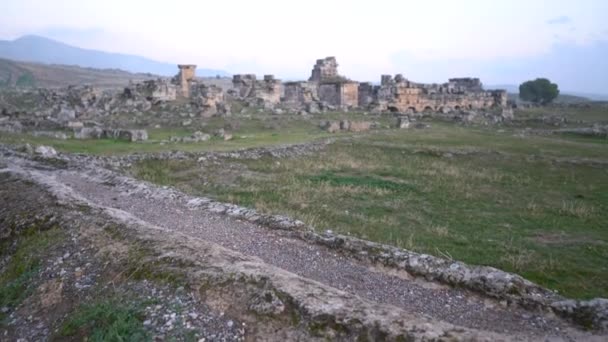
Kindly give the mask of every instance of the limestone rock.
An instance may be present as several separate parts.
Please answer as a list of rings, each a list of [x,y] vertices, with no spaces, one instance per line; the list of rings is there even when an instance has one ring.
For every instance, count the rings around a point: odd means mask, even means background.
[[[397,121],[397,128],[401,129],[405,129],[410,128],[410,126],[411,122],[410,122],[409,118],[405,117],[399,117]]]
[[[41,145],[42,146],[37,146],[34,151],[34,153],[41,156],[45,158],[50,158],[58,156],[56,151],[53,147]]]
[[[32,132],[32,135],[39,137],[44,137],[56,139],[65,140],[68,138],[66,134],[62,132],[44,131],[34,131],[36,132]]]
[[[98,127],[83,127],[83,128],[75,130],[74,133],[74,138],[79,139],[98,139],[102,138],[103,134],[103,129],[102,129]]]
[[[367,121],[354,121],[350,123],[349,131],[354,132],[362,132],[369,131],[371,127],[372,123]]]
[[[330,133],[334,133],[340,131],[340,122],[336,121],[321,121],[320,126],[323,129]]]
[[[62,122],[68,122],[74,120],[76,117],[76,111],[72,109],[64,107],[62,107],[57,115],[58,120]]]
[[[84,125],[82,122],[78,121],[71,121],[67,123],[67,127],[70,128],[75,129],[79,129],[85,126]]]

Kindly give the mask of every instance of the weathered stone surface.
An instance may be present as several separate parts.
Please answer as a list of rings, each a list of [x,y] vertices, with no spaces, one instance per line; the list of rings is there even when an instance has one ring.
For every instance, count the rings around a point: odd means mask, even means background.
[[[103,129],[103,137],[113,139],[124,140],[132,142],[140,141],[144,141],[148,139],[148,135],[146,130],[140,129]]]
[[[74,131],[74,138],[79,139],[99,139],[103,137],[103,129],[102,129],[98,127],[84,127],[82,128]]]
[[[68,138],[66,134],[62,132],[46,131],[35,131],[31,133],[33,134],[32,135],[39,137],[46,137],[56,139],[66,140]]]
[[[367,85],[359,88],[364,91],[366,98],[362,103],[369,103],[371,97],[371,106],[375,106],[384,111],[419,113],[424,112],[444,112],[464,110],[487,109],[495,107],[502,108],[506,107],[507,96],[506,91],[499,90],[489,91],[484,91],[479,80],[471,78],[450,79],[448,83],[440,84],[427,84],[415,83],[407,80],[399,74],[393,78],[389,75],[383,75],[381,84],[378,88]]]
[[[195,78],[196,69],[196,65],[184,64],[185,65],[178,64],[179,72],[173,79],[173,83],[178,85],[179,87],[178,91],[178,95],[186,98],[190,98],[190,84]]]
[[[359,84],[357,82],[347,81],[340,82],[330,82],[318,84],[318,95],[319,99],[322,103],[342,109],[355,108],[359,106],[358,93]]]
[[[77,121],[69,121],[66,126],[69,128],[75,129],[79,129],[83,127],[85,127],[84,126],[83,122]]]
[[[263,80],[257,80],[255,74],[241,74],[233,76],[233,87],[237,98],[244,100],[251,104],[268,108],[272,108],[281,101],[282,84],[280,80],[275,79],[273,75],[264,75]]]
[[[68,122],[75,119],[76,117],[76,110],[65,107],[62,107],[57,115],[57,119],[61,121],[62,122]]]
[[[336,121],[322,121],[319,126],[323,129],[330,133],[334,133],[340,131],[341,127],[340,122]]]
[[[583,326],[601,330],[608,330],[608,299],[600,298],[596,298],[588,301],[574,300],[566,300],[552,303],[551,308],[558,314],[569,318]]]
[[[77,139],[115,139],[126,140],[132,142],[139,141],[143,141],[148,139],[148,135],[146,130],[136,129],[104,129],[97,127],[87,128],[89,127],[85,127],[75,131],[73,136]]]
[[[172,136],[170,139],[171,142],[196,143],[197,142],[208,141],[211,137],[210,135],[199,131],[195,131],[191,136],[182,137]]]
[[[350,125],[348,130],[352,132],[362,132],[370,130],[372,124],[371,122],[363,121],[351,121]]]
[[[314,82],[319,82],[329,80],[335,80],[340,77],[337,70],[338,65],[335,57],[325,57],[327,58],[317,60],[314,66],[310,76],[309,81]]]
[[[319,102],[317,87],[316,83],[302,82],[287,82],[284,86],[284,92],[283,103],[288,107],[294,110],[306,109],[310,104]]]
[[[50,158],[58,156],[56,151],[53,147],[41,145],[42,146],[37,146],[34,151],[34,153],[41,156],[45,158]]]
[[[224,94],[221,88],[213,85],[197,84],[193,84],[191,87],[191,103],[198,109],[201,116],[207,118],[218,115],[223,115],[228,112],[227,108],[224,104]]]
[[[396,127],[400,129],[405,129],[410,128],[410,123],[411,125],[410,119],[407,117],[399,117],[397,120],[397,122]]]
[[[155,80],[148,80],[134,85],[134,90],[145,97],[147,100],[156,102],[159,101],[172,101],[176,100],[177,96],[177,89],[175,85],[166,80],[160,79]]]
[[[10,120],[7,116],[5,120],[0,121],[0,130],[1,132],[14,133],[18,133],[22,132],[23,128],[23,126],[21,122],[14,120]]]
[[[334,133],[339,131],[362,132],[367,131],[371,128],[372,124],[371,122],[361,121],[356,121],[343,120],[339,121],[320,121],[319,127],[329,132],[330,133]]]

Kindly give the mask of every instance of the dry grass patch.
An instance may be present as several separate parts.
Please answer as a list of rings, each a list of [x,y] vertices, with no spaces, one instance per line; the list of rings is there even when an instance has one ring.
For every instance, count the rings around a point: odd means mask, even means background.
[[[594,207],[583,202],[578,200],[572,201],[568,201],[564,200],[561,207],[559,211],[561,215],[571,216],[583,219],[587,219],[593,216],[595,212],[595,208]]]

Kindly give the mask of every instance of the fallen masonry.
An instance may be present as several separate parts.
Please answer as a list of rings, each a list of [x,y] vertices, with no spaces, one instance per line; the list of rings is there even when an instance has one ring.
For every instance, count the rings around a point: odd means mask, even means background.
[[[74,134],[74,138],[79,139],[111,139],[124,140],[132,142],[140,141],[144,141],[148,139],[148,135],[146,130],[140,129],[107,129],[96,127],[84,127],[79,129],[75,129]]]

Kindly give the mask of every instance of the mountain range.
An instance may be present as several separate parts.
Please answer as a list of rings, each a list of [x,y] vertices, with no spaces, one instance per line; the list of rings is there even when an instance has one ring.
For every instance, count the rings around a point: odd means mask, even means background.
[[[35,35],[27,35],[11,41],[0,39],[0,58],[10,59],[10,60],[48,64],[74,65],[87,68],[106,69],[118,69],[134,73],[148,73],[163,76],[174,76],[178,70],[176,64],[156,61],[148,58],[134,55],[107,52],[76,47],[58,41]],[[230,76],[226,71],[213,69],[197,68],[197,77]]]

